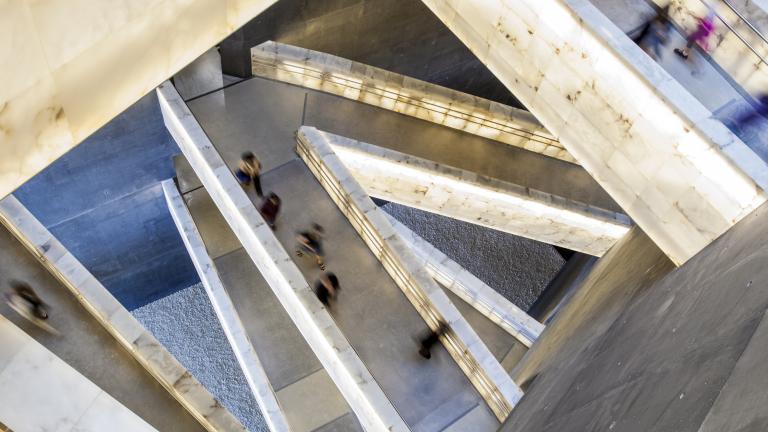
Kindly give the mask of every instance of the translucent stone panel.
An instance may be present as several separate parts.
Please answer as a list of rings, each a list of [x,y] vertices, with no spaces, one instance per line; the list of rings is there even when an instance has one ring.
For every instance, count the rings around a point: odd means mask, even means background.
[[[276,0],[194,0],[181,2],[172,0],[74,0],[65,2],[9,0],[0,3],[0,58],[5,59],[0,71],[0,146],[4,154],[0,161],[0,198],[5,196],[180,69],[272,4]]]
[[[768,182],[768,167],[742,142],[712,117],[711,113],[647,56],[587,0],[486,0],[471,2],[456,0],[423,0],[431,9],[530,110],[630,216],[677,265],[683,263],[766,200],[763,188]]]

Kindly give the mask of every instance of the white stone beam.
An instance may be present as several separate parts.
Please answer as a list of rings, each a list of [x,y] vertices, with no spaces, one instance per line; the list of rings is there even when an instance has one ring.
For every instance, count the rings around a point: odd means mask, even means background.
[[[254,397],[257,402],[271,432],[291,432],[285,414],[279,404],[273,388],[232,302],[219,276],[217,269],[204,244],[202,238],[186,205],[173,180],[169,179],[162,182],[163,192],[171,215],[215,312]]]
[[[442,322],[448,324],[450,330],[441,336],[441,342],[500,421],[505,419],[522,396],[522,392],[513,381],[442,290],[428,274],[423,264],[394,230],[384,214],[373,202],[336,155],[326,136],[315,128],[302,126],[297,133],[297,151],[299,155],[389,274],[427,324],[435,330]]]
[[[156,89],[166,126],[224,218],[288,314],[340,391],[366,431],[408,431],[407,426],[342,333],[328,312],[319,301],[300,271],[261,216],[174,87],[168,81]]]
[[[731,133],[678,83],[658,66],[587,0],[422,0],[530,110],[629,215],[677,265],[682,264],[767,199],[763,188],[768,185],[768,167],[741,141]]]
[[[14,196],[10,195],[0,201],[0,221],[51,274],[59,280],[83,306],[134,358],[142,366],[209,432],[242,432],[246,430],[231,413],[221,405],[191,373],[147,330],[112,295]]]
[[[277,80],[322,91],[452,128],[569,162],[576,161],[562,146],[529,112],[389,71],[328,54],[289,45],[269,41],[251,49],[252,69],[253,75]]]
[[[135,0],[117,2],[98,0],[46,1],[8,0],[0,2],[0,84],[0,198],[4,197],[139,99],[272,4],[276,0],[229,0],[215,1]]]
[[[543,242],[600,257],[629,230],[630,222],[626,216],[549,194],[398,152],[325,132],[320,132],[355,178],[371,196]]]
[[[387,219],[403,240],[424,264],[426,269],[433,279],[445,287],[517,339],[529,348],[536,340],[544,329],[544,325],[538,322],[460,265],[401,223],[385,212]]]

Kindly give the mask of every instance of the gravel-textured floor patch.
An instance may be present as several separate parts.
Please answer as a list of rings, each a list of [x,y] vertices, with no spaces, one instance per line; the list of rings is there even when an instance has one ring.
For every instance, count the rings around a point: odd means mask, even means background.
[[[132,313],[216,398],[252,432],[269,430],[234,355],[201,283],[197,284],[136,309]]]
[[[381,207],[387,212],[462,266],[524,310],[529,308],[565,262],[558,252],[550,245],[408,207],[392,203],[386,203]]]

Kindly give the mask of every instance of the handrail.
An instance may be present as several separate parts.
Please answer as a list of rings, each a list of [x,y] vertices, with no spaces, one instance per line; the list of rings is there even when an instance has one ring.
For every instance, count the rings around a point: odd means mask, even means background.
[[[752,45],[717,12],[712,7],[706,0],[700,0],[703,4],[714,11],[714,15],[745,45],[749,48],[761,62],[767,66],[768,66],[768,62]],[[768,44],[768,40],[750,23],[726,0],[718,0],[724,3],[745,23],[764,41]]]
[[[767,44],[768,44],[768,39],[750,22],[746,18],[727,0],[719,0],[722,2],[738,16],[745,24]]]

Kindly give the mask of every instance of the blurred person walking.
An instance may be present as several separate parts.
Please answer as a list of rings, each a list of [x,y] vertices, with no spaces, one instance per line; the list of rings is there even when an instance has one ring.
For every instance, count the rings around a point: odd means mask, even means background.
[[[276,226],[275,224],[277,216],[280,210],[281,202],[280,198],[274,193],[269,193],[266,199],[265,198],[260,207],[259,211],[261,215],[272,230],[275,230]]]
[[[447,332],[448,326],[446,322],[441,322],[435,330],[429,329],[427,333],[419,340],[420,347],[418,351],[420,355],[426,359],[431,359],[431,350],[434,345],[439,342],[439,337]]]
[[[263,194],[260,181],[261,163],[252,152],[246,152],[241,155],[241,159],[238,165],[238,169],[235,171],[235,175],[242,186],[246,187],[253,183],[256,192],[259,197],[263,197]]]
[[[331,272],[327,272],[322,275],[315,285],[315,293],[318,298],[326,307],[330,307],[330,300],[336,298],[340,289],[339,281],[335,274]]]
[[[691,48],[695,45],[697,45],[706,52],[710,51],[708,43],[710,36],[713,34],[715,27],[714,21],[715,17],[715,10],[710,6],[708,12],[705,17],[698,19],[698,24],[696,30],[687,37],[687,43],[684,49],[677,48],[673,51],[682,58],[688,60]]]
[[[670,5],[668,4],[658,11],[655,17],[648,21],[648,22],[638,37],[634,41],[651,57],[657,61],[661,58],[661,49],[665,46],[669,39],[669,34],[672,28],[672,24],[669,18],[669,13]]]
[[[322,245],[322,241],[324,233],[323,227],[316,223],[313,223],[310,230],[301,232],[296,237],[297,243],[296,256],[302,257],[306,253],[312,255],[321,270],[325,270],[324,257],[324,253]]]

